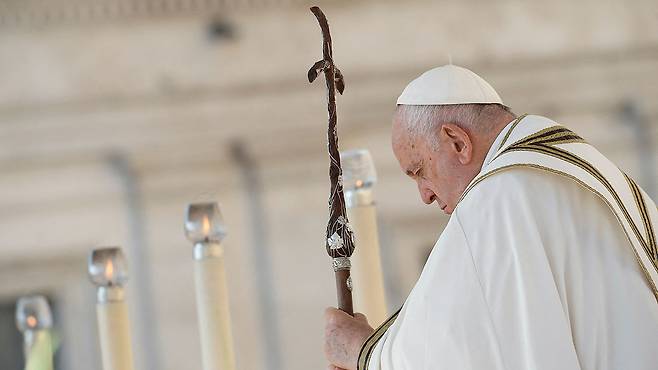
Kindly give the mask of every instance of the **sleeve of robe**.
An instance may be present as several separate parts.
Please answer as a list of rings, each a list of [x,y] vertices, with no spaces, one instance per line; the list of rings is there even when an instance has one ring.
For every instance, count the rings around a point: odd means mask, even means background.
[[[542,211],[541,206],[551,206],[550,199],[541,200],[541,189],[529,189],[523,182],[524,170],[499,174],[483,182],[460,203],[434,248],[422,273],[396,320],[373,349],[368,370],[405,370],[438,369],[481,370],[579,370],[580,366],[571,335],[568,319],[555,286],[552,266],[546,254],[542,234],[562,232],[553,226],[537,219],[533,216]],[[538,199],[534,203],[527,199]]]

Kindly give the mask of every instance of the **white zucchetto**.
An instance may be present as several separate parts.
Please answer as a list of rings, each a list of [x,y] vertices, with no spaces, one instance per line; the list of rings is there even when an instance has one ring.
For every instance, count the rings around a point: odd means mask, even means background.
[[[478,103],[482,104],[495,103],[504,105],[501,98],[489,83],[473,72],[465,68],[449,64],[432,69],[424,73],[408,84],[397,100],[397,105],[445,105]]]

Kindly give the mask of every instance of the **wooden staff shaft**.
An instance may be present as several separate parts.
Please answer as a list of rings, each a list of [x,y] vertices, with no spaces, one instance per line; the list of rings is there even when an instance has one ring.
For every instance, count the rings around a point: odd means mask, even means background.
[[[338,308],[343,311],[353,316],[353,304],[351,288],[351,279],[350,270],[346,269],[347,270],[339,270],[335,272],[337,294]]]

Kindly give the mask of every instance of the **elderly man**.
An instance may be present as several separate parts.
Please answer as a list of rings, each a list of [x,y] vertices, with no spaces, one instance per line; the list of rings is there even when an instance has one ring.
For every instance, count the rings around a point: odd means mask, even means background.
[[[392,147],[403,171],[416,182],[424,204],[435,204],[451,217],[435,246],[418,281],[399,312],[374,331],[362,315],[350,316],[332,307],[326,311],[325,353],[332,369],[368,370],[473,369],[647,370],[658,368],[658,250],[655,233],[658,217],[655,203],[627,176],[577,134],[544,117],[528,115],[515,117],[488,83],[469,70],[451,65],[432,69],[410,83],[399,98],[393,122]]]

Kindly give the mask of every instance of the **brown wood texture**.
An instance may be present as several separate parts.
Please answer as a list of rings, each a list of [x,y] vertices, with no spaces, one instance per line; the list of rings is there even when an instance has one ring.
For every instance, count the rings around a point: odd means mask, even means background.
[[[330,167],[329,171],[331,186],[329,202],[330,208],[330,214],[326,232],[326,251],[332,258],[341,257],[350,257],[354,250],[354,234],[349,226],[343,191],[342,176],[342,171],[338,146],[336,100],[336,90],[342,94],[345,86],[342,74],[336,67],[333,62],[331,35],[326,17],[319,7],[312,7],[311,11],[317,19],[321,29],[323,38],[323,59],[315,63],[308,72],[308,79],[311,83],[319,76],[320,72],[324,72],[327,90],[328,128],[328,146],[330,161]],[[336,282],[338,302],[338,308],[353,316],[353,308],[351,288],[348,284],[350,273],[349,268],[336,271]]]
[[[352,231],[347,226],[348,221],[343,191],[342,172],[338,144],[336,102],[336,89],[341,95],[345,87],[342,74],[334,64],[332,53],[332,42],[327,19],[319,7],[312,7],[311,12],[316,16],[322,32],[323,40],[323,60],[316,62],[308,72],[308,78],[311,83],[323,72],[325,76],[327,91],[328,129],[327,133],[330,162],[329,174],[331,183],[330,192],[330,215],[326,232],[328,240],[334,233],[341,237],[341,246],[331,246],[327,243],[326,248],[327,252],[332,258],[339,257],[350,257],[354,250],[354,239]]]
[[[337,293],[338,307],[341,310],[353,316],[354,315],[353,308],[352,293],[348,286],[348,281],[350,277],[350,270],[339,270],[335,272]]]

